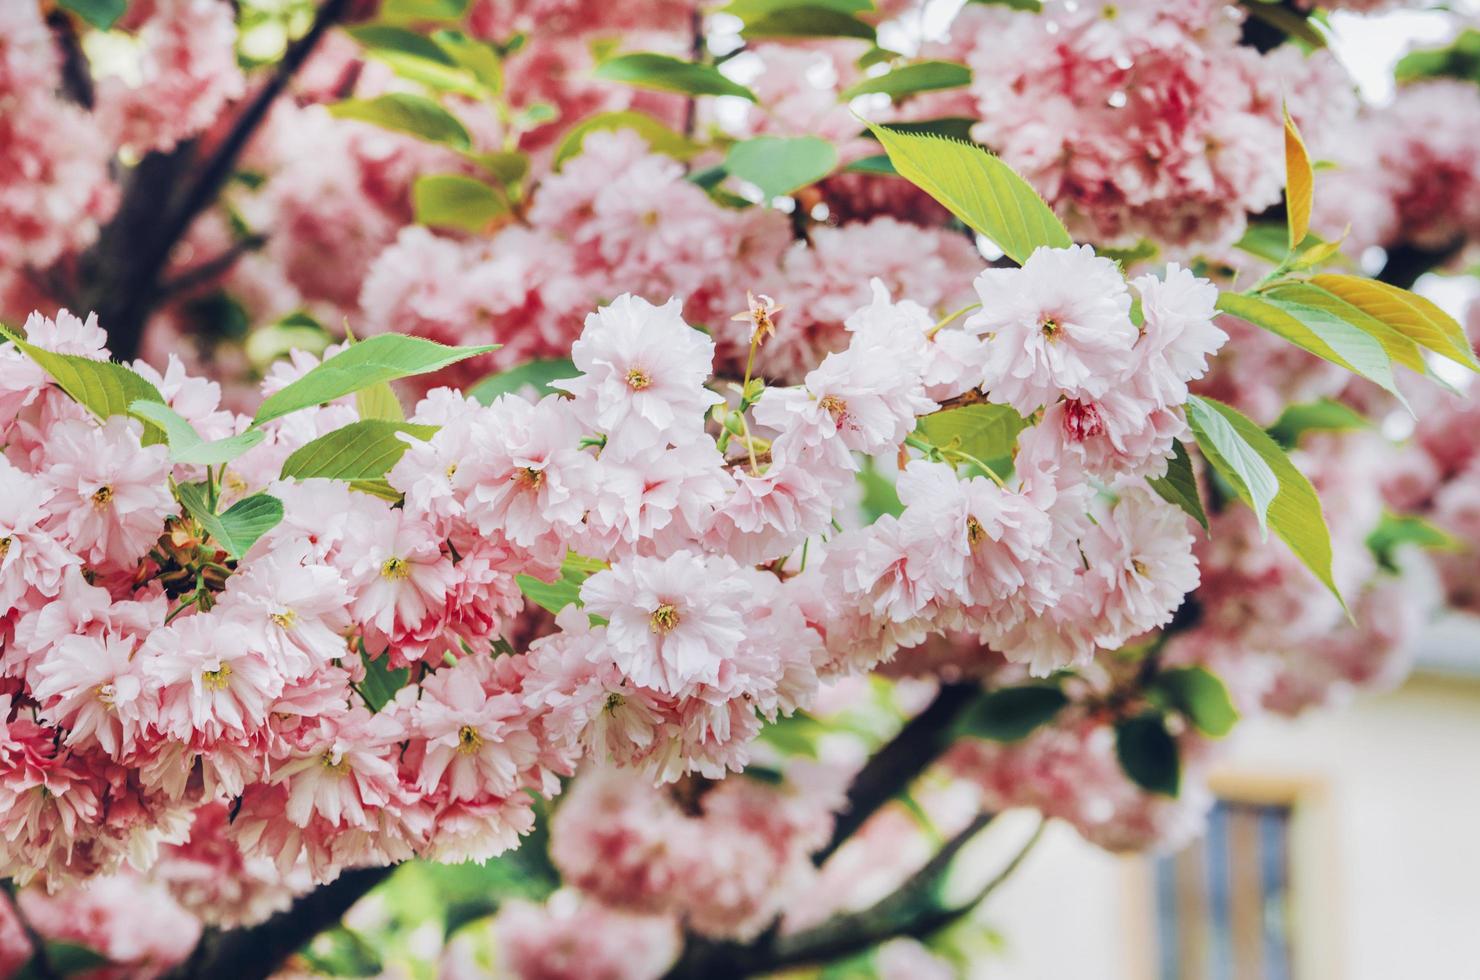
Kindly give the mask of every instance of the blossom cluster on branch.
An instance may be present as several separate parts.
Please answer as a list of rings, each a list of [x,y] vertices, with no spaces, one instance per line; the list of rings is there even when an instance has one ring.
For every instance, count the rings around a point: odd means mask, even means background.
[[[941,904],[939,875],[995,813],[1030,807],[1114,851],[1176,846],[1199,832],[1221,738],[1240,717],[1293,713],[1402,680],[1431,604],[1400,573],[1433,568],[1448,606],[1475,611],[1480,488],[1471,402],[1434,384],[1480,368],[1465,329],[1410,286],[1424,270],[1456,271],[1473,255],[1480,145],[1464,120],[1480,109],[1461,56],[1430,52],[1390,106],[1362,108],[1307,5],[1110,3],[970,4],[943,21],[932,4],[685,3],[134,0],[123,13],[22,1],[0,7],[0,620],[0,914],[0,967],[52,974],[71,943],[139,974],[213,975],[333,957],[308,938],[360,940],[417,873],[446,874],[416,896],[445,925],[444,976],[731,976],[834,960],[870,948],[878,976],[953,976],[931,936],[970,911]],[[396,882],[334,927],[351,900],[398,864]]]

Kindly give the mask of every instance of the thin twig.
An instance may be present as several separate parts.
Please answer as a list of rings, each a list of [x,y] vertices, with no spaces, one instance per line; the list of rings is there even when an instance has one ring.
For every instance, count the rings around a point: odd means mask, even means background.
[[[159,288],[159,296],[162,301],[176,294],[193,289],[225,274],[242,257],[248,253],[260,249],[267,241],[266,235],[252,234],[239,239],[221,253],[190,268],[179,275],[162,283]]]

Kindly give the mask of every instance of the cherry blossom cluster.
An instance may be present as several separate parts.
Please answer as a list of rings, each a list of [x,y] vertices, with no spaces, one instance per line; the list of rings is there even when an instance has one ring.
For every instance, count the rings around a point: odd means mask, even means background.
[[[1021,12],[995,5],[969,5],[954,26],[946,51],[972,68],[974,135],[1027,177],[1066,218],[1077,235],[1092,241],[1133,246],[1144,237],[1168,247],[1228,246],[1243,233],[1248,213],[1258,214],[1281,199],[1282,98],[1308,138],[1317,142],[1355,111],[1356,101],[1340,67],[1325,51],[1308,56],[1286,44],[1265,55],[1239,42],[1242,11],[1216,0],[1177,3],[1048,0],[1040,12]]]
[[[6,421],[7,766],[3,776],[10,873],[56,880],[92,874],[183,836],[195,807],[231,800],[230,834],[242,852],[321,879],[354,864],[491,855],[533,824],[531,792],[549,796],[582,756],[639,768],[660,781],[742,768],[762,723],[811,702],[821,673],[862,669],[944,627],[962,628],[1046,672],[1164,623],[1198,579],[1184,516],[1128,476],[1158,472],[1181,425],[1177,401],[1220,341],[1208,298],[1186,272],[1137,280],[1143,322],[1132,322],[1130,290],[1112,263],[1081,248],[1038,251],[1020,271],[987,270],[976,283],[987,312],[938,328],[920,306],[877,296],[848,319],[852,340],[793,388],[767,388],[758,376],[733,384],[735,404],[709,386],[715,343],[683,321],[676,301],[658,307],[626,294],[591,315],[571,353],[577,373],[537,402],[506,394],[485,407],[445,388],[430,393],[409,420],[436,430],[411,444],[387,476],[392,500],[336,482],[276,478],[291,452],[359,416],[347,399],[266,422],[266,438],[219,475],[223,504],[264,488],[283,503],[284,519],[232,561],[177,504],[170,487],[200,475],[142,440],[142,424],[119,416],[98,422],[53,386],[38,364],[11,347],[3,360]],[[959,396],[1031,412],[1011,487],[990,470],[959,480],[953,448],[922,443],[899,479],[903,515],[837,534],[832,523],[862,457],[899,455],[920,418]],[[574,554],[587,574],[553,633],[500,657],[493,646],[524,605],[518,575],[559,583]],[[201,436],[230,436],[250,421],[218,409],[218,389],[172,365],[164,375],[140,368]],[[83,358],[106,357],[96,319],[30,319],[30,343]],[[1130,417],[1103,403],[1114,385],[1158,418],[1166,438],[1122,438]],[[382,707],[362,697],[367,672],[410,668],[416,678]],[[274,369],[263,392],[278,391],[317,363],[302,354]],[[745,312],[759,346],[777,325],[763,298]],[[993,355],[1008,344],[1033,352],[1026,371]],[[1118,500],[1101,504],[1090,479]]]
[[[1465,81],[1440,79],[1405,85],[1390,104],[1368,109],[1341,129],[1341,138],[1330,141],[1337,167],[1331,172],[1317,217],[1324,234],[1339,238],[1347,227],[1354,251],[1374,245],[1389,249],[1405,245],[1445,254],[1480,235],[1480,205],[1476,204],[1480,182],[1480,148],[1470,136],[1480,122],[1480,89]]]

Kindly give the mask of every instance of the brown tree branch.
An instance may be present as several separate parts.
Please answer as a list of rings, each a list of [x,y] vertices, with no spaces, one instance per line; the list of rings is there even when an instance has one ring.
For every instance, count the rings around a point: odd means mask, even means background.
[[[97,244],[81,259],[82,287],[78,312],[95,311],[108,334],[111,352],[121,361],[135,357],[149,316],[164,295],[159,284],[171,253],[198,216],[216,200],[235,169],[238,158],[267,115],[269,109],[329,29],[346,14],[352,0],[325,0],[307,33],[291,44],[269,78],[239,112],[232,127],[197,167],[197,142],[185,142],[168,154],[149,154],[133,171],[117,214],[102,231]]]
[[[280,969],[283,964],[321,932],[337,923],[351,906],[373,888],[391,875],[395,866],[347,870],[335,880],[296,899],[291,907],[252,927],[225,931],[208,931],[186,960],[166,975],[166,980],[211,980],[228,977],[238,980],[265,980]]]
[[[835,960],[899,937],[926,938],[969,914],[1017,871],[1040,838],[1046,822],[1041,819],[1033,834],[1008,863],[972,897],[960,904],[945,904],[939,896],[949,869],[961,850],[994,819],[992,814],[980,814],[965,828],[949,840],[931,860],[893,892],[868,909],[839,915],[816,927],[789,935],[780,935],[773,929],[752,944],[724,943],[690,939],[677,963],[672,967],[664,980],[729,980]]]
[[[820,866],[879,809],[906,789],[917,776],[947,750],[954,741],[953,726],[982,690],[978,683],[944,684],[929,706],[906,724],[896,737],[875,754],[858,774],[849,790],[845,809],[839,814],[831,840],[813,856],[814,864]]]

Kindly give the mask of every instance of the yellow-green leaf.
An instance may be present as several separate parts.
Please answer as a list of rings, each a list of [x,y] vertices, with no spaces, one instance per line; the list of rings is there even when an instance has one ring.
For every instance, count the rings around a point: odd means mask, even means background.
[[[1335,274],[1319,274],[1310,280],[1317,286],[1333,294],[1423,347],[1480,373],[1480,365],[1461,326],[1451,317],[1430,301],[1412,292],[1384,283],[1355,276]]]
[[[471,139],[465,128],[453,115],[432,99],[409,93],[389,93],[370,99],[350,99],[329,106],[330,113],[336,117],[364,121],[390,130],[407,133],[427,141],[464,149],[470,148]]]
[[[1284,147],[1285,151],[1287,219],[1289,231],[1289,245],[1292,250],[1303,241],[1309,229],[1309,223],[1313,202],[1314,174],[1306,147],[1297,127],[1286,108],[1284,112]]]
[[[910,133],[868,122],[869,130],[879,139],[896,171],[942,204],[964,223],[992,240],[1011,258],[1021,264],[1039,246],[1066,248],[1074,243],[1066,228],[1039,195],[1024,179],[983,147],[933,135]]]
[[[1306,294],[1299,290],[1275,289],[1257,296],[1232,293],[1220,293],[1218,304],[1219,309],[1265,329],[1320,357],[1372,381],[1402,400],[1403,396],[1396,385],[1389,356],[1380,341],[1327,308],[1299,302]]]
[[[475,233],[486,230],[491,222],[508,210],[504,197],[485,182],[461,174],[431,174],[417,177],[412,187],[412,197],[415,219],[418,223],[435,227],[453,228]]]

